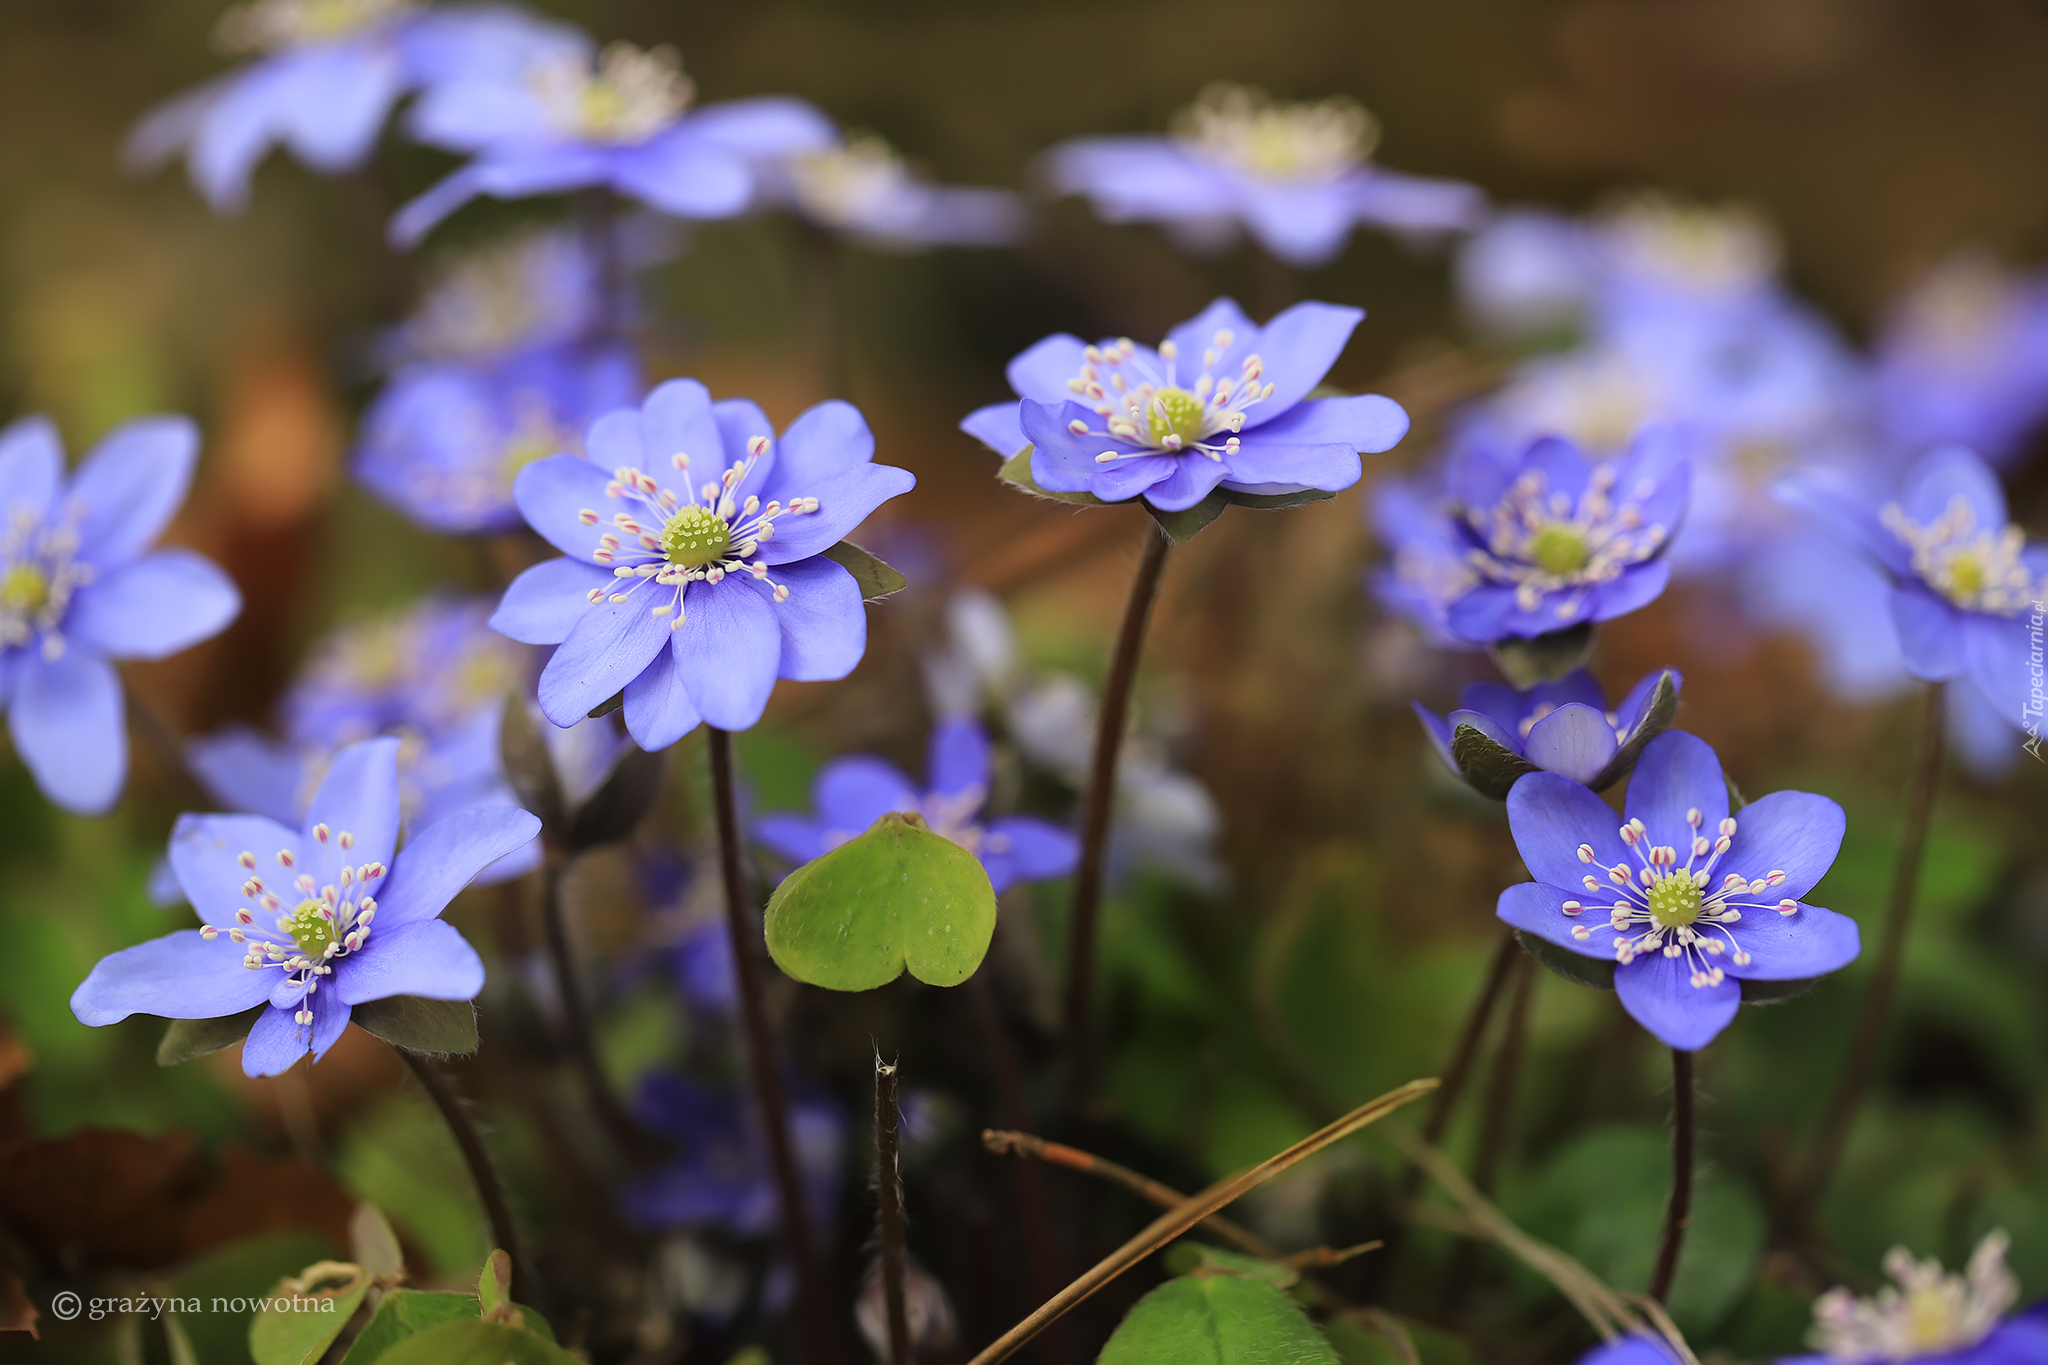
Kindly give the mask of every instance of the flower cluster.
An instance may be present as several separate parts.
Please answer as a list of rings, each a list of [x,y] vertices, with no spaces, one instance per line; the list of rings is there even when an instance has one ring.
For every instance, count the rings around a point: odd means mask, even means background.
[[[1019,197],[1010,191],[936,186],[927,182],[879,136],[869,133],[849,134],[830,146],[804,151],[772,165],[763,176],[762,198],[790,208],[818,226],[884,250],[911,251],[940,246],[998,246],[1013,243],[1023,231],[1023,208]]]
[[[1627,775],[1629,761],[1670,722],[1652,710],[1661,686],[1666,684],[1674,707],[1682,681],[1676,670],[1664,669],[1641,678],[1614,709],[1608,710],[1598,684],[1583,669],[1525,690],[1498,683],[1473,683],[1462,690],[1459,709],[1440,717],[1415,702],[1414,709],[1437,752],[1451,771],[1489,795],[1504,798],[1514,779],[1531,770],[1551,771],[1599,791]],[[1479,747],[1459,733],[1468,729],[1476,733]]]
[[[2003,1316],[2019,1298],[2019,1284],[2003,1262],[2010,1242],[2003,1232],[1992,1232],[1980,1241],[1962,1274],[1945,1274],[1937,1260],[1916,1261],[1904,1247],[1894,1247],[1884,1260],[1885,1273],[1896,1283],[1865,1299],[1837,1286],[1815,1301],[1812,1342],[1823,1354],[1788,1362],[1784,1365],[1884,1365],[1912,1361],[1942,1362],[1946,1365],[2015,1365],[2048,1358],[2048,1304],[2007,1320]]]

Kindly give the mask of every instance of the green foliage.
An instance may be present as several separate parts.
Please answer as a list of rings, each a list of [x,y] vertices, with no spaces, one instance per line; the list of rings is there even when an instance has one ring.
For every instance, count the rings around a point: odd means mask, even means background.
[[[1231,504],[1231,495],[1218,487],[1193,507],[1173,512],[1163,511],[1146,502],[1142,505],[1154,521],[1176,546],[1186,544],[1199,532],[1222,515]]]
[[[299,1277],[282,1280],[271,1292],[272,1305],[257,1315],[249,1328],[249,1351],[256,1365],[313,1365],[336,1339],[365,1298],[371,1285],[371,1276],[358,1266],[337,1262],[321,1262],[309,1267]]]
[[[1004,461],[997,474],[1000,480],[1032,496],[1087,506],[1109,506],[1086,492],[1056,492],[1044,489],[1037,485],[1031,471],[1031,460],[1034,447],[1027,446]]]
[[[478,1321],[452,1321],[440,1323],[407,1338],[377,1358],[377,1365],[581,1365],[576,1358],[535,1332],[507,1324]]]
[[[233,1046],[244,1040],[256,1019],[268,1005],[259,1005],[238,1014],[199,1020],[169,1020],[156,1052],[158,1066],[171,1066]]]
[[[906,970],[929,985],[952,986],[968,980],[985,956],[994,931],[996,903],[987,874],[973,854],[926,828],[920,816],[885,814],[867,832],[795,870],[775,891],[766,910],[766,945],[778,966],[794,979],[837,991],[866,991],[885,985]]]
[[[1211,1271],[1180,1277],[1150,1292],[1131,1309],[1098,1356],[1098,1365],[1340,1365],[1338,1356],[1295,1301],[1268,1279]]]
[[[334,1254],[338,1249],[317,1233],[290,1231],[261,1235],[224,1246],[183,1269],[164,1290],[164,1296],[196,1300],[210,1309],[214,1299],[256,1298],[265,1294],[283,1277]],[[179,1318],[179,1326],[195,1357],[207,1365],[251,1365],[249,1338],[252,1318],[208,1311]]]
[[[418,1291],[399,1288],[387,1292],[368,1323],[351,1346],[342,1365],[375,1365],[402,1341],[443,1323],[479,1318],[480,1312],[479,1299],[473,1295],[455,1293]]]
[[[352,1022],[395,1047],[423,1054],[465,1054],[475,1051],[479,1044],[474,1005],[468,1001],[446,1001],[407,996],[395,996],[354,1006]]]
[[[1163,1258],[1168,1268],[1176,1274],[1185,1275],[1205,1270],[1225,1272],[1266,1282],[1283,1289],[1290,1288],[1301,1280],[1299,1272],[1279,1262],[1262,1259],[1196,1242],[1184,1241],[1173,1245]]]
[[[418,1096],[402,1094],[390,1097],[358,1119],[346,1132],[337,1153],[336,1172],[353,1195],[380,1207],[427,1257],[427,1271],[444,1273],[479,1264],[491,1248],[484,1231],[485,1220],[459,1152],[438,1115]]]
[[[876,602],[907,587],[907,581],[901,573],[871,553],[849,541],[841,541],[821,552],[823,556],[845,568],[854,578],[860,589],[864,602]]]
[[[1518,688],[1528,689],[1539,683],[1562,678],[1585,664],[1593,648],[1595,633],[1592,622],[1585,622],[1567,629],[1529,638],[1510,637],[1488,646],[1488,653],[1497,667]]]

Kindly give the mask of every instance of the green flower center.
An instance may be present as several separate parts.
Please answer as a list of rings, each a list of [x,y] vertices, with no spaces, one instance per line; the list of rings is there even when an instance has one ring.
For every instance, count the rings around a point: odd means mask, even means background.
[[[663,552],[670,563],[687,569],[701,569],[718,562],[726,555],[731,543],[730,528],[724,520],[708,508],[693,506],[680,511],[664,528],[661,538]]]
[[[1178,437],[1181,446],[1193,446],[1203,435],[1206,415],[1204,402],[1193,393],[1177,386],[1170,386],[1155,392],[1148,414],[1148,434],[1153,444],[1164,446],[1169,436]]]
[[[321,899],[308,899],[301,902],[281,926],[293,939],[304,956],[315,963],[323,961],[328,947],[338,939],[329,908]]]
[[[1964,551],[1956,554],[1949,560],[1947,568],[1952,581],[1952,595],[1959,600],[1967,601],[1975,599],[1987,585],[1987,576],[1984,564],[1977,554],[1971,551]]]
[[[24,563],[13,566],[0,575],[0,610],[10,615],[32,617],[39,616],[49,604],[51,593],[51,579],[39,565]]]
[[[1647,905],[1656,924],[1663,928],[1674,928],[1692,925],[1699,917],[1702,904],[1701,890],[1690,874],[1680,872],[1660,879],[1647,890]]]
[[[1590,555],[1584,534],[1573,527],[1554,523],[1545,526],[1535,534],[1529,543],[1528,552],[1530,559],[1547,574],[1562,577],[1581,571],[1589,561]]]

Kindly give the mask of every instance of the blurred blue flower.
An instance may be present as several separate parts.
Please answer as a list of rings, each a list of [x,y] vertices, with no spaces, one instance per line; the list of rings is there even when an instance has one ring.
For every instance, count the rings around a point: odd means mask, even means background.
[[[167,102],[147,115],[127,139],[126,160],[138,170],[154,169],[182,151],[188,153],[191,180],[217,212],[236,212],[246,204],[251,172],[273,145],[282,142],[307,165],[328,175],[357,169],[368,159],[389,111],[406,93],[434,81],[521,69],[542,53],[580,50],[581,39],[571,30],[505,6],[420,8],[416,0],[254,0],[224,13],[216,37],[224,51],[264,53],[248,64]]]
[[[515,803],[499,755],[501,711],[510,695],[524,692],[531,667],[527,651],[487,627],[488,603],[431,597],[399,615],[339,630],[322,641],[281,705],[284,738],[278,741],[239,725],[190,742],[186,752],[194,773],[226,808],[297,825],[337,753],[362,740],[387,734],[399,738],[400,813],[408,829],[419,829],[469,809]],[[538,866],[538,844],[516,850],[481,874],[485,882],[507,880]],[[604,722],[590,722],[589,730],[608,729]]]
[[[100,815],[113,805],[125,783],[127,753],[122,683],[110,660],[166,658],[222,631],[240,612],[241,599],[233,583],[215,565],[187,549],[148,550],[184,502],[199,451],[199,432],[187,418],[163,416],[138,419],[109,432],[67,481],[62,444],[46,417],[25,418],[0,431],[0,706],[6,706],[13,745],[46,797],[69,811]]]
[[[1636,1332],[1610,1342],[1605,1343],[1579,1358],[1578,1365],[1680,1365],[1680,1356],[1662,1339],[1646,1332]]]
[[[1741,981],[1803,981],[1837,970],[1857,958],[1861,939],[1854,919],[1799,901],[1825,874],[1839,851],[1846,820],[1836,802],[1807,792],[1777,792],[1749,804],[1732,817],[1727,784],[1714,751],[1694,735],[1672,730],[1646,745],[1627,790],[1622,826],[1602,799],[1570,778],[1542,771],[1521,777],[1506,800],[1511,829],[1520,855],[1536,880],[1508,888],[1498,900],[1497,915],[1518,930],[1581,955],[1614,961],[1614,986],[1627,1013],[1669,1047],[1690,1051],[1703,1047],[1731,1022],[1742,999]]]
[[[423,829],[395,856],[400,820],[397,740],[385,737],[343,749],[310,804],[302,832],[257,815],[181,815],[172,835],[169,853],[179,884],[207,923],[113,953],[99,962],[70,999],[74,1015],[87,1026],[105,1026],[139,1012],[174,1019],[216,1019],[263,1005],[243,1046],[243,1070],[252,1077],[280,1074],[309,1052],[318,1060],[335,1044],[357,1005],[402,994],[440,1000],[473,1000],[484,983],[484,965],[467,942],[437,916],[479,870],[534,838],[540,822],[523,810],[500,806],[472,810]],[[273,887],[257,868],[274,860],[281,870]]]
[[[756,164],[829,147],[835,137],[830,121],[808,104],[782,96],[733,101],[688,111],[695,92],[672,49],[642,50],[616,42],[595,56],[587,49],[540,51],[518,69],[464,72],[430,86],[408,116],[411,133],[426,143],[474,155],[472,160],[400,209],[389,227],[393,242],[410,247],[455,209],[480,195],[509,199],[603,187],[680,218],[726,218],[742,212],[756,196]]]
[[[1933,1365],[2032,1365],[2048,1359],[2048,1301],[2008,1319],[2002,1316],[2019,1299],[2020,1285],[2003,1261],[2010,1241],[2002,1230],[1983,1237],[1963,1274],[1945,1274],[1937,1260],[1916,1261],[1904,1247],[1896,1247],[1885,1257],[1884,1270],[1896,1283],[1860,1299],[1844,1288],[1834,1288],[1815,1301],[1812,1343],[1823,1353],[1785,1360],[1782,1365],[1888,1365],[1915,1361]]]
[[[1210,85],[1174,119],[1172,136],[1089,137],[1063,143],[1045,154],[1049,178],[1058,192],[1087,195],[1098,215],[1110,222],[1163,221],[1192,249],[1213,249],[1227,243],[1241,223],[1271,254],[1295,266],[1316,267],[1336,257],[1355,226],[1368,223],[1410,236],[1436,235],[1474,226],[1484,209],[1483,192],[1460,182],[1412,177],[1381,169],[1369,161],[1379,137],[1376,121],[1350,99],[1335,98],[1316,103],[1278,103],[1256,88],[1221,82]]]
[[[1918,282],[1894,307],[1875,345],[1876,401],[1884,436],[1893,448],[1910,454],[1951,442],[1970,447],[2001,467],[2015,462],[2048,415],[2048,273],[2018,274],[1974,254],[1946,261]]]
[[[746,1093],[716,1088],[681,1074],[655,1073],[643,1081],[635,1111],[648,1131],[674,1140],[681,1149],[680,1158],[628,1181],[622,1198],[628,1216],[638,1226],[654,1230],[682,1226],[719,1228],[737,1237],[758,1238],[772,1233],[779,1226],[779,1200],[767,1153]],[[814,1219],[829,1223],[837,1199],[847,1122],[836,1104],[798,1090],[792,1097],[789,1114],[791,1137],[805,1190],[807,1208]]]
[[[1311,302],[1291,306],[1260,329],[1227,297],[1173,331],[1156,351],[1121,338],[1092,346],[1066,333],[1047,337],[1013,359],[1006,374],[1022,401],[988,406],[966,417],[961,428],[1007,458],[1031,445],[1031,477],[1044,490],[1087,493],[1110,503],[1142,496],[1161,511],[1194,507],[1216,488],[1256,495],[1347,489],[1361,477],[1360,454],[1389,450],[1408,430],[1408,416],[1394,401],[1378,395],[1310,399],[1364,315],[1361,310]]]
[[[2041,598],[2048,593],[2048,546],[2026,544],[2023,531],[2009,522],[2003,491],[1993,470],[1974,452],[1953,445],[1927,453],[1907,468],[1899,500],[1876,504],[1822,472],[1793,477],[1780,485],[1780,498],[1871,559],[1890,581],[1889,616],[1908,672],[1933,682],[1965,678],[2004,722],[2038,737],[2043,708],[2040,663]],[[1882,620],[1865,620],[1865,628],[1883,630]]]
[[[610,242],[560,227],[521,231],[478,248],[461,251],[438,263],[431,283],[410,318],[393,329],[380,351],[393,369],[418,362],[504,359],[549,344],[587,341],[628,313],[633,301],[622,280],[608,282],[618,293],[607,299],[606,263],[599,256],[608,249],[617,263],[661,254],[626,225],[614,223]]]
[[[1669,430],[1651,426],[1616,461],[1595,463],[1564,438],[1542,438],[1513,453],[1475,443],[1455,452],[1446,472],[1447,503],[1428,515],[1449,520],[1448,537],[1442,528],[1419,528],[1396,541],[1396,550],[1434,543],[1458,545],[1470,579],[1443,577],[1442,622],[1452,635],[1472,643],[1489,643],[1511,637],[1531,637],[1622,615],[1644,606],[1660,594],[1671,576],[1666,555],[1685,512],[1691,468]]]
[[[757,168],[762,201],[791,209],[818,226],[881,250],[910,251],[943,246],[1002,246],[1016,241],[1025,225],[1022,197],[1008,190],[933,185],[921,176],[877,134],[851,133],[831,144],[769,161]]]
[[[561,455],[526,466],[515,483],[515,500],[528,523],[566,556],[530,568],[511,584],[490,624],[517,641],[558,646],[538,681],[540,708],[557,725],[568,726],[622,691],[627,731],[648,751],[668,747],[702,721],[724,729],[745,729],[760,717],[777,678],[824,680],[845,677],[865,652],[866,624],[861,589],[850,572],[824,555],[882,503],[915,485],[908,471],[873,463],[874,439],[859,411],[842,401],[822,403],[796,418],[777,443],[771,424],[751,400],[712,401],[702,383],[677,379],[658,387],[639,410],[623,409],[600,417],[587,432],[588,459]]]
[[[1677,690],[1683,681],[1676,669],[1659,670],[1642,678],[1613,710],[1608,709],[1598,683],[1583,669],[1523,691],[1503,683],[1472,683],[1462,690],[1459,708],[1442,717],[1413,702],[1413,708],[1440,757],[1456,776],[1464,777],[1451,748],[1457,727],[1471,725],[1500,747],[1544,771],[1556,773],[1600,790],[1626,775],[1626,768],[1611,768],[1617,755],[1636,737],[1650,718],[1650,706],[1659,683],[1668,676]]]
[[[931,739],[925,792],[893,765],[871,756],[839,758],[820,771],[812,792],[817,815],[770,814],[755,822],[754,837],[773,851],[797,863],[807,862],[859,835],[889,812],[918,813],[932,831],[967,849],[981,861],[998,896],[1016,883],[1070,875],[1078,859],[1079,845],[1072,833],[1039,818],[1016,816],[983,821],[982,816],[994,775],[993,757],[986,733],[971,718],[941,720]]]

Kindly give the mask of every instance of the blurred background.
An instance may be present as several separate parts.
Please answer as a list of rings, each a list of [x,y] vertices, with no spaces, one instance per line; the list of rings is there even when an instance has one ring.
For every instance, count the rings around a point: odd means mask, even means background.
[[[1439,1070],[1495,943],[1494,896],[1522,874],[1501,813],[1442,773],[1407,708],[1487,674],[1480,656],[1434,652],[1370,596],[1369,486],[1430,457],[1447,412],[1495,384],[1510,358],[1461,315],[1449,253],[1362,231],[1330,266],[1278,274],[1246,247],[1191,260],[1148,225],[1107,227],[1075,199],[1041,203],[1018,249],[838,257],[845,390],[918,485],[862,533],[913,585],[873,610],[869,660],[844,684],[786,684],[739,754],[756,810],[797,808],[827,758],[870,751],[919,772],[929,723],[921,661],[946,648],[960,590],[1000,599],[1028,668],[1097,680],[1147,522],[1130,509],[1078,512],[1006,490],[959,417],[1007,395],[1003,364],[1049,331],[1155,339],[1223,292],[1261,317],[1296,296],[1369,310],[1331,382],[1393,395],[1416,429],[1333,505],[1226,516],[1171,560],[1138,693],[1143,751],[1202,790],[1183,826],[1202,856],[1126,869],[1103,920],[1106,1109],[1065,1135],[1185,1189],[1258,1159],[1384,1088]],[[1854,345],[1865,345],[1907,287],[1959,252],[2030,268],[2048,254],[2048,8],[2018,0],[1268,0],[1261,4],[789,0],[727,5],[537,3],[599,37],[676,45],[703,99],[790,92],[880,134],[947,183],[1022,186],[1043,147],[1085,133],[1158,130],[1211,79],[1246,80],[1293,99],[1352,94],[1380,118],[1382,165],[1477,183],[1497,201],[1592,213],[1638,191],[1753,212],[1777,235],[1786,283]],[[0,9],[0,417],[49,412],[74,453],[137,413],[191,412],[207,434],[198,487],[171,535],[226,567],[247,604],[225,635],[127,676],[182,736],[266,722],[315,640],[444,587],[488,593],[502,571],[488,544],[431,536],[351,483],[343,463],[374,382],[373,341],[407,306],[417,267],[380,244],[388,212],[454,163],[390,136],[368,177],[325,180],[273,155],[244,214],[217,220],[179,174],[124,175],[120,142],[147,107],[217,71],[214,0],[12,0]],[[232,1052],[160,1071],[152,1020],[85,1030],[65,1002],[101,954],[172,927],[145,888],[187,789],[140,743],[128,801],[101,821],[53,812],[16,761],[0,768],[0,1143],[0,1223],[17,1263],[106,1282],[265,1284],[338,1241],[352,1199],[387,1209],[424,1279],[463,1280],[489,1248],[452,1147],[385,1048],[353,1032],[315,1074],[245,1081]],[[1770,1204],[1840,1059],[1862,970],[1739,1021],[1703,1059],[1702,1200],[1674,1311],[1703,1354],[1744,1361],[1799,1349],[1814,1293],[1837,1281],[1867,1289],[1893,1243],[1957,1264],[1986,1229],[2005,1227],[2028,1295],[2048,1291],[2048,784],[2030,759],[1998,777],[1949,773],[1881,1079],[1832,1188],[1819,1255],[1776,1246]],[[896,1054],[924,1109],[908,1175],[912,1251],[941,1277],[965,1356],[1151,1217],[1136,1200],[1049,1168],[1023,1182],[975,1136],[1052,1113],[1064,883],[1009,896],[989,976],[1019,1085],[1006,1097],[969,997],[913,985],[842,997],[776,983],[782,1031],[822,1106],[841,1115],[831,1247],[836,1282],[857,1282],[871,1215],[862,1141],[870,1044]],[[596,1309],[558,1329],[602,1360],[722,1360],[772,1334],[772,1255],[760,1238],[623,1228],[615,1190],[561,1179],[582,1137],[547,1111],[574,1083],[548,1061],[530,885],[472,890],[451,914],[492,963],[481,1053],[460,1066],[553,1275]],[[1844,856],[1812,899],[1877,924],[1909,765],[1910,698],[1837,699],[1808,641],[1747,623],[1714,581],[1699,581],[1606,631],[1594,669],[1613,695],[1655,666],[1686,673],[1682,726],[1710,740],[1743,791],[1819,790],[1849,810]],[[1525,1053],[1510,1077],[1493,1189],[1509,1215],[1627,1289],[1645,1282],[1664,1193],[1666,1060],[1608,996],[1534,972]],[[647,378],[692,375],[785,421],[832,391],[808,243],[792,221],[761,217],[686,228],[671,259],[644,275]],[[638,844],[585,860],[572,903],[617,1085],[694,1054],[707,1038],[676,954],[719,903],[705,868],[702,740],[691,737]],[[1552,1289],[1497,1254],[1416,1230],[1387,1276],[1366,1256],[1330,1278],[1409,1319],[1430,1363],[1569,1361],[1591,1340]],[[1289,1248],[1385,1235],[1400,1167],[1386,1149],[1353,1143],[1260,1195],[1244,1217]],[[1153,1272],[1135,1273],[1035,1350],[1044,1361],[1088,1358]],[[154,1360],[162,1345],[79,1324],[7,1359]],[[545,202],[470,208],[421,257],[569,213]],[[2017,521],[2048,530],[2048,468],[2031,445],[2006,467]],[[1041,781],[1014,799],[1071,819],[1072,792]],[[242,1360],[235,1330],[213,1328],[203,1361]],[[1464,1117],[1450,1148],[1468,1160],[1481,1136]]]

